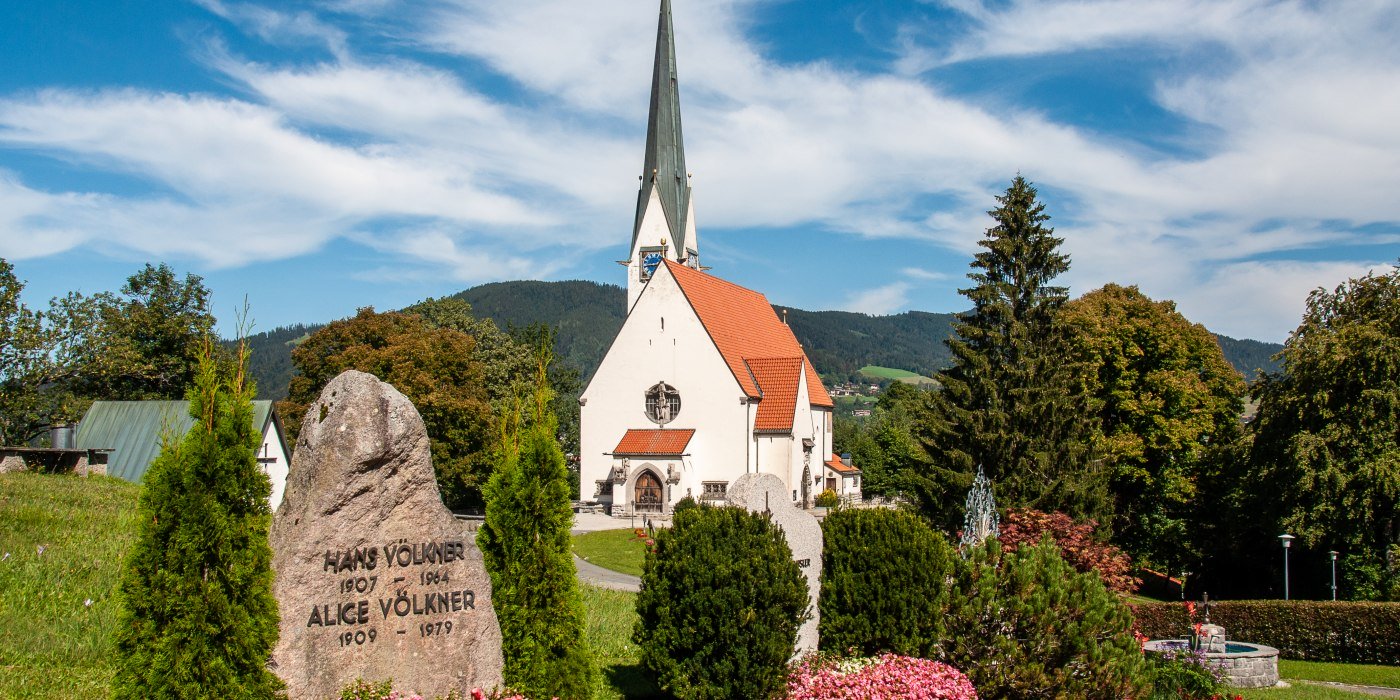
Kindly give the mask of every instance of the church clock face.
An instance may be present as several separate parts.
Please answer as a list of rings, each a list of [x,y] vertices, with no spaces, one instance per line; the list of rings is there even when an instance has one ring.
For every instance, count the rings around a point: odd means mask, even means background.
[[[662,253],[659,251],[645,251],[641,253],[641,259],[642,279],[649,279],[654,273],[656,269],[662,262]]]

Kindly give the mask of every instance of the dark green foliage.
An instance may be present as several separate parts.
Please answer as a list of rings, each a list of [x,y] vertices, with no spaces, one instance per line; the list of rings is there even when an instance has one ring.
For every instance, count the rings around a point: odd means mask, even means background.
[[[994,537],[966,554],[956,569],[956,581],[948,603],[946,643],[942,660],[965,671],[983,699],[1053,697],[1115,700],[1136,695],[1145,677],[1141,649],[1131,632],[1132,614],[1118,597],[1106,589],[1096,575],[1076,573],[1060,556],[1052,541],[1004,554]]]
[[[1309,661],[1395,665],[1400,658],[1400,603],[1258,600],[1212,602],[1210,609],[1211,622],[1224,626],[1230,639],[1277,647],[1283,658]],[[1132,606],[1138,630],[1151,639],[1186,638],[1192,623],[1181,603],[1143,603]]]
[[[1068,334],[1056,317],[1067,298],[1066,288],[1051,283],[1069,268],[1069,256],[1057,251],[1063,239],[1055,238],[1034,187],[1018,175],[990,213],[997,225],[987,230],[968,276],[976,285],[961,291],[974,306],[953,325],[957,336],[946,341],[954,357],[953,366],[936,376],[944,390],[934,394],[925,434],[932,465],[910,484],[923,513],[935,521],[951,527],[961,518],[961,503],[975,471],[980,465],[995,484],[998,506],[1065,512],[1076,517],[1099,517],[1107,514],[1106,474],[1090,452],[1095,428],[1087,388],[1093,377],[1069,354]]]
[[[1281,344],[1248,339],[1237,339],[1226,336],[1214,334],[1226,360],[1247,380],[1252,381],[1263,373],[1277,372],[1281,367],[1275,355],[1283,349]]]
[[[209,292],[199,276],[188,274],[180,281],[169,266],[163,263],[158,266],[148,265],[128,278],[119,295],[102,294],[98,297],[107,345],[104,351],[110,355],[109,362],[119,362],[126,369],[94,378],[94,385],[86,391],[96,399],[122,400],[179,399],[193,382],[207,338],[211,335],[215,322],[209,308]]]
[[[591,697],[599,673],[586,642],[586,619],[571,552],[570,530],[573,516],[564,459],[554,435],[554,423],[546,408],[550,397],[543,374],[548,361],[542,358],[534,400],[534,421],[508,435],[485,491],[487,502],[486,521],[476,537],[492,580],[493,604],[502,629],[505,684],[530,697],[572,700]]]
[[[1330,292],[1319,288],[1310,295],[1302,321],[1281,352],[1283,372],[1265,377],[1255,390],[1259,405],[1255,421],[1248,487],[1253,512],[1275,516],[1267,520],[1300,538],[1299,546],[1317,551],[1336,550],[1374,566],[1385,559],[1388,548],[1400,544],[1400,269],[1350,280]]]
[[[929,457],[914,436],[917,429],[916,416],[924,415],[932,393],[904,383],[893,383],[881,394],[872,416],[864,421],[841,420],[836,423],[833,443],[836,454],[852,454],[852,461],[862,469],[862,494],[867,497],[877,496],[892,497],[905,492],[912,477],[928,469]]]
[[[250,351],[249,374],[255,380],[258,390],[256,399],[280,401],[287,398],[288,385],[295,370],[291,354],[294,347],[319,328],[320,324],[293,324],[249,336],[245,341]],[[224,341],[225,346],[232,349],[239,341]]]
[[[647,554],[637,603],[638,619],[633,637],[641,649],[641,664],[653,674],[661,687],[683,700],[764,699],[776,695],[785,685],[786,663],[793,653],[798,629],[807,612],[808,596],[805,581],[791,554],[782,531],[764,516],[733,507],[698,507],[675,513],[672,529],[657,532],[655,549]]]
[[[819,630],[822,649],[839,653],[853,649],[860,655],[874,655],[886,651],[922,658],[937,658],[943,633],[944,612],[948,602],[948,581],[957,554],[942,536],[909,512],[882,509],[851,509],[834,511],[822,522],[824,545]]]
[[[262,436],[252,426],[252,388],[244,379],[244,353],[233,368],[217,368],[209,344],[187,396],[195,423],[184,439],[170,438],[146,475],[138,507],[141,531],[125,562],[120,582],[121,620],[115,631],[118,661],[113,693],[116,699],[267,698],[276,696],[281,684],[265,665],[278,636],[278,612],[272,593],[271,549],[268,541],[270,484],[255,459]]]

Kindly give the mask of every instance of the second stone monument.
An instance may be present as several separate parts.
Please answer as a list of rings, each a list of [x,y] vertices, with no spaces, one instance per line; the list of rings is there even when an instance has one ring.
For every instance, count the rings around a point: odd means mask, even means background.
[[[823,536],[821,526],[814,516],[796,507],[789,498],[787,487],[779,477],[769,474],[745,474],[728,486],[726,498],[728,503],[755,512],[769,512],[772,522],[782,529],[794,559],[804,574],[808,590],[811,617],[799,629],[796,651],[798,656],[818,649],[819,602],[823,549]]]
[[[281,626],[272,664],[293,700],[338,697],[342,689],[359,678],[376,681],[392,678],[396,689],[430,697],[499,686],[502,681],[501,633],[491,602],[490,580],[469,530],[442,503],[430,459],[429,441],[422,419],[406,396],[369,374],[349,370],[331,381],[304,417],[283,501],[274,519],[271,534]]]

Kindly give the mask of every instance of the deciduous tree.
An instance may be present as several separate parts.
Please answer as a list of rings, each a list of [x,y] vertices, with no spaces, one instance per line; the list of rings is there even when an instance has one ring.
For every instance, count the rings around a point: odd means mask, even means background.
[[[1106,462],[1114,504],[1113,539],[1146,566],[1175,572],[1194,565],[1202,534],[1196,526],[1202,521],[1196,497],[1201,474],[1223,455],[1216,447],[1238,441],[1245,383],[1226,360],[1213,334],[1182,316],[1171,301],[1154,301],[1135,288],[1109,284],[1065,305],[1060,318],[1072,332],[1071,347],[1093,376],[1095,408],[1102,434],[1097,452]]]
[[[1400,543],[1400,267],[1387,272],[1350,280],[1330,291],[1319,289],[1310,294],[1302,321],[1289,338],[1281,355],[1283,371],[1265,377],[1254,391],[1260,407],[1254,425],[1251,490],[1260,509],[1278,504],[1278,526],[1299,537],[1304,548],[1340,550],[1358,574],[1369,560],[1373,571],[1381,572],[1388,548]]]
[[[429,434],[433,461],[444,502],[454,509],[481,505],[481,490],[490,474],[490,462],[486,457],[491,444],[492,416],[483,363],[475,357],[476,339],[458,330],[436,326],[420,315],[394,312],[379,313],[365,307],[353,318],[336,321],[316,331],[292,352],[298,372],[291,380],[288,399],[278,406],[293,442],[305,412],[328,381],[349,368],[367,372],[392,385],[412,400],[423,418]]]
[[[83,392],[97,399],[121,400],[180,399],[192,383],[208,339],[212,336],[215,319],[209,309],[209,292],[198,275],[187,274],[181,281],[167,264],[153,266],[149,263],[127,279],[119,294],[104,293],[96,296],[103,327],[103,352],[109,365],[117,365],[119,370],[90,375]]]

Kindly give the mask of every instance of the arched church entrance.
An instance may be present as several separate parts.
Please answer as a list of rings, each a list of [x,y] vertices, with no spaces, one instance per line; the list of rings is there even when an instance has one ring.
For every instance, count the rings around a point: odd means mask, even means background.
[[[663,485],[660,478],[652,470],[646,470],[639,475],[635,483],[633,496],[634,512],[641,513],[662,513],[664,509]]]

